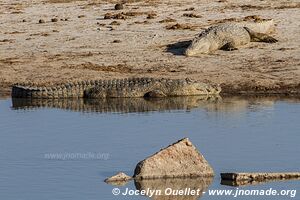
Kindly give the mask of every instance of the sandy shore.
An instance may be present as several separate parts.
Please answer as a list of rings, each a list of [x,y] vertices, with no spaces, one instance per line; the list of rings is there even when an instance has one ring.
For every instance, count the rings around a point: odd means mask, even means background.
[[[35,1],[23,0],[18,1],[0,0],[0,86],[2,90],[8,91],[11,84],[18,82],[36,82],[42,85],[76,80],[106,78],[116,78],[137,76],[166,77],[188,77],[210,83],[220,83],[225,92],[234,93],[300,93],[300,4],[298,0],[246,0],[201,0],[137,1],[130,1],[126,3],[123,10],[114,10],[115,1],[102,1],[90,0],[86,1],[54,0]],[[277,29],[273,36],[279,40],[277,44],[254,43],[232,52],[218,51],[212,54],[198,57],[186,57],[182,54],[186,43],[205,28],[224,20],[232,18],[240,19],[250,15],[258,15],[264,18],[273,18],[277,25]],[[108,18],[119,18],[117,19],[103,19]]]

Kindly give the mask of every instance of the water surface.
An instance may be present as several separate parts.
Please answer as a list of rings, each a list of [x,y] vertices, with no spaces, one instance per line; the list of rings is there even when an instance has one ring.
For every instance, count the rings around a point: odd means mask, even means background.
[[[253,171],[257,172],[272,171],[300,171],[300,133],[300,101],[296,99],[264,98],[232,98],[216,99],[182,98],[150,101],[142,99],[132,100],[93,101],[75,100],[45,100],[41,101],[13,100],[8,98],[0,100],[0,130],[1,135],[0,146],[0,199],[12,200],[23,199],[51,199],[91,199],[149,199],[144,196],[112,196],[112,190],[115,186],[105,184],[102,180],[121,170],[132,176],[136,163],[160,149],[184,137],[189,137],[213,167],[216,173],[214,180],[203,183],[198,181],[194,184],[206,185],[210,189],[235,189],[235,187],[220,185],[220,172],[243,171]],[[300,181],[288,181],[241,187],[251,189],[300,189]],[[258,197],[245,196],[238,199],[288,199],[291,197],[270,197],[266,196]],[[200,199],[231,199],[226,196],[211,196],[204,194]],[[119,187],[122,192],[126,188],[135,189],[134,181],[124,186]],[[160,186],[171,184],[159,182]],[[53,154],[61,156],[53,158]],[[300,198],[298,193],[295,199]]]

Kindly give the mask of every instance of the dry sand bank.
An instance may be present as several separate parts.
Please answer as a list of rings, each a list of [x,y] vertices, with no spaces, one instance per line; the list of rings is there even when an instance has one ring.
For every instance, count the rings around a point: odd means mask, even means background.
[[[223,87],[224,91],[237,93],[242,91],[261,92],[272,92],[288,93],[292,90],[300,95],[300,11],[300,2],[296,0],[226,0],[204,0],[136,1],[128,1],[123,10],[119,11],[114,10],[114,4],[118,1],[101,1],[91,0],[87,1],[55,0],[34,1],[24,0],[17,1],[5,0],[0,0],[0,87],[7,90],[14,82],[36,82],[40,84],[52,84],[69,80],[75,80],[105,78],[117,78],[135,76],[168,77],[176,78],[181,77],[188,77],[206,82],[218,83]],[[225,19],[235,18],[239,19],[250,15],[259,15],[265,18],[273,18],[277,24],[277,30],[274,36],[280,41],[275,44],[253,43],[234,52],[217,51],[213,54],[196,57],[186,57],[182,55],[186,42],[190,40],[202,30]],[[41,18],[46,23],[38,23]]]

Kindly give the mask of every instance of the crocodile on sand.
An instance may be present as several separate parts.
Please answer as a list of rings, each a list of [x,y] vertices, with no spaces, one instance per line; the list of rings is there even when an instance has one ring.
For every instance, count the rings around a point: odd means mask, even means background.
[[[274,43],[278,41],[278,40],[268,35],[271,32],[275,29],[274,20],[261,20],[257,22],[228,23],[222,24],[215,26],[210,27],[201,33],[196,37],[185,51],[185,56],[195,56],[199,54],[208,54],[220,49],[231,51],[237,49],[237,47],[245,45],[251,42],[259,42]]]
[[[99,80],[97,80],[76,82],[63,84],[51,87],[47,87],[25,86],[17,84],[12,87],[12,97],[19,98],[108,98],[131,97],[157,97],[180,96],[205,95],[218,95],[222,89],[217,86],[212,86],[207,84],[186,79],[168,79],[160,78],[162,79],[148,78],[131,78],[127,79]]]

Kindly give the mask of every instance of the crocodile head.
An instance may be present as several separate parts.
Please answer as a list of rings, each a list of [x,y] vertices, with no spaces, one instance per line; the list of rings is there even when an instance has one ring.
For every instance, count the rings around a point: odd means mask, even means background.
[[[221,92],[221,88],[219,86],[213,87],[213,86],[202,83],[192,83],[187,87],[189,87],[189,91],[194,95],[200,95],[207,94],[211,95],[218,94]]]
[[[177,88],[173,90],[173,94],[176,96],[193,95],[217,95],[221,92],[221,88],[218,86],[211,86],[211,85],[200,82],[198,82],[187,80],[185,84],[180,86],[181,87],[175,87]]]
[[[202,54],[209,53],[210,47],[210,43],[207,38],[203,37],[199,36],[201,37],[196,37],[188,47],[185,51],[184,54],[187,56],[194,56],[198,54]]]

